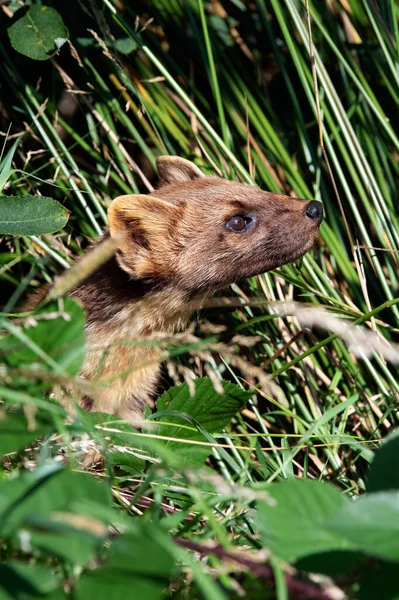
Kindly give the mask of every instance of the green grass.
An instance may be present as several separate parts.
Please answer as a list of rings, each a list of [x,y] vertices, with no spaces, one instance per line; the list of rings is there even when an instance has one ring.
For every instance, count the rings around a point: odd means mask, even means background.
[[[5,238],[0,247],[0,270],[4,327],[24,342],[18,323],[4,318],[15,312],[28,293],[53,280],[106,226],[106,209],[112,198],[129,191],[147,193],[155,181],[155,157],[173,153],[194,160],[204,171],[258,184],[262,189],[323,201],[326,215],[318,246],[300,262],[236,285],[224,295],[255,299],[234,309],[213,308],[201,316],[202,323],[227,322],[228,340],[236,334],[257,337],[245,347],[198,328],[196,336],[176,338],[170,347],[172,376],[178,381],[207,373],[214,381],[228,379],[245,388],[260,381],[255,366],[271,377],[264,387],[226,427],[206,442],[214,447],[207,473],[219,476],[215,489],[199,484],[193,473],[180,473],[178,487],[152,464],[113,471],[120,457],[108,458],[102,475],[113,473],[112,498],[124,516],[141,512],[143,497],[148,498],[147,520],[158,524],[164,506],[168,507],[165,526],[200,542],[214,537],[224,549],[247,544],[254,550],[259,549],[245,494],[226,492],[224,486],[247,488],[255,483],[297,478],[330,481],[348,497],[364,493],[369,463],[381,440],[398,425],[398,369],[376,350],[367,356],[355,356],[337,333],[303,326],[295,315],[279,316],[266,303],[287,300],[315,305],[375,332],[393,349],[398,337],[399,210],[397,186],[399,170],[398,106],[399,102],[398,5],[389,0],[376,4],[366,0],[309,4],[318,88],[314,87],[305,4],[294,0],[225,1],[219,4],[199,1],[158,0],[139,2],[100,0],[96,4],[58,8],[68,26],[73,46],[64,45],[59,55],[43,64],[30,61],[13,51],[4,32],[10,21],[5,13],[1,18],[0,69],[1,87],[0,130],[23,135],[13,160],[16,167],[3,193],[42,195],[58,199],[70,212],[69,224],[53,236]],[[11,477],[32,464],[43,464],[64,448],[66,460],[76,468],[81,457],[75,447],[82,436],[97,436],[97,444],[105,441],[92,424],[66,426],[54,402],[41,396],[51,376],[0,372],[3,402],[38,409],[44,424],[42,443],[5,459],[3,477]],[[174,597],[191,597],[222,598],[239,593],[240,584],[250,598],[266,597],[262,588],[225,566],[225,556],[212,555],[202,562],[186,564],[195,582],[176,575]],[[288,598],[284,564],[274,557],[269,564],[277,586],[267,597]],[[53,358],[39,344],[29,350],[50,369]],[[117,53],[117,40],[132,39],[130,54]],[[72,114],[67,114],[60,94],[68,88]],[[357,597],[357,585],[341,584],[350,597]],[[331,174],[319,145],[320,125]],[[71,373],[60,367],[53,377],[72,377]],[[77,571],[66,566],[65,579],[77,577]],[[129,437],[124,436],[116,446],[129,448]],[[177,525],[182,514],[195,516]],[[46,412],[57,415],[49,426]],[[320,104],[321,124],[318,119],[317,98]],[[166,465],[174,459],[164,455]]]

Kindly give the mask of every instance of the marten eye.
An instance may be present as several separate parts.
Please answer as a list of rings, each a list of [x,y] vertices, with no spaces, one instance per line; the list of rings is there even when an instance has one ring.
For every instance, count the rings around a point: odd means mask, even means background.
[[[227,229],[233,232],[241,232],[245,230],[252,220],[250,217],[245,216],[237,214],[231,217],[226,223]]]

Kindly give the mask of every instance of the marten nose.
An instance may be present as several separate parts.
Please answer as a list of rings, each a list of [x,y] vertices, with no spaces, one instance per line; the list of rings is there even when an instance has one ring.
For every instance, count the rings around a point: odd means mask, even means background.
[[[313,200],[308,203],[305,209],[305,215],[316,222],[318,226],[322,221],[323,219],[323,206],[321,202],[315,201]]]

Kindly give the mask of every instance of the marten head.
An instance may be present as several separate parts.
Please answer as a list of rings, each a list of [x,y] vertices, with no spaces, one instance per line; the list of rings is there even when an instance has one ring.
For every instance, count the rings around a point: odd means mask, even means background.
[[[265,272],[298,259],[312,247],[323,217],[323,208],[321,202],[301,200],[260,190],[254,186],[228,181],[218,177],[208,177],[190,161],[175,156],[164,156],[157,159],[160,186],[153,195],[126,195],[116,198],[109,207],[108,214],[111,236],[119,235],[120,241],[117,259],[120,266],[134,278],[169,284],[186,291],[189,295],[219,289],[240,279]]]

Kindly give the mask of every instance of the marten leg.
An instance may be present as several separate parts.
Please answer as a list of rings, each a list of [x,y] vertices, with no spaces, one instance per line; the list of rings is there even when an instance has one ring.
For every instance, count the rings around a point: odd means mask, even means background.
[[[103,394],[94,394],[96,399],[86,395],[82,397],[79,404],[82,408],[88,412],[98,411],[116,415],[125,420],[133,425],[138,425],[143,419],[145,408],[147,406],[153,407],[153,402],[152,398],[148,393],[139,397],[131,395],[127,396],[126,391],[123,389],[108,390]]]
[[[150,406],[152,409],[154,402],[151,396],[148,395],[144,397],[131,396],[120,403],[117,415],[128,422],[135,426],[140,426],[140,422],[142,422],[145,409],[146,406]]]
[[[89,396],[82,396],[80,403],[81,407],[89,412],[98,411],[116,415],[133,424],[143,420],[145,408],[147,406],[153,407],[154,403],[153,398],[159,378],[160,367],[156,364],[156,370],[152,364],[151,367],[132,370],[127,376],[115,379],[111,382],[105,381],[103,374],[101,380],[95,379],[92,380],[93,388]]]
[[[101,350],[89,349],[82,372],[83,377],[91,381],[92,389],[89,394],[81,399],[81,407],[89,411],[99,411],[116,415],[132,423],[143,419],[146,405],[153,407],[153,398],[160,375],[160,362],[163,357],[163,352],[156,348],[117,343],[113,347],[109,348],[106,354]]]

